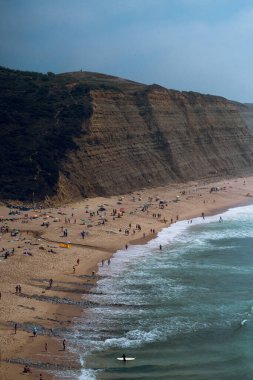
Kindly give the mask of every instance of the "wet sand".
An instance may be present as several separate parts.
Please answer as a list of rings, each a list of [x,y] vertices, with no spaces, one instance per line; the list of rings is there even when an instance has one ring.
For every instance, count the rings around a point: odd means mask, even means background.
[[[144,190],[120,196],[88,199],[61,207],[23,211],[15,215],[10,213],[10,209],[4,206],[0,207],[1,226],[0,253],[1,296],[0,305],[1,346],[0,378],[4,380],[28,379],[39,379],[39,373],[43,374],[43,379],[49,380],[60,371],[70,368],[78,369],[80,365],[78,359],[68,351],[68,341],[64,352],[62,345],[65,331],[71,329],[73,318],[79,315],[82,310],[91,306],[84,298],[96,281],[96,272],[99,265],[108,265],[108,260],[117,249],[125,248],[126,244],[142,244],[155,237],[159,230],[179,220],[190,219],[197,216],[215,214],[227,208],[251,202],[253,193],[253,177],[217,181],[213,183],[202,181]],[[29,374],[21,374],[25,364],[28,364],[33,372]],[[70,248],[61,248],[60,243],[71,242]],[[37,329],[37,336],[33,337],[32,330],[35,325]],[[16,287],[20,284],[21,292],[16,293]],[[11,236],[12,230],[17,230],[16,236]],[[53,279],[52,288],[49,287],[49,279]],[[10,255],[5,260],[4,255],[9,251]],[[15,324],[17,324],[17,333],[13,333]],[[210,193],[211,187],[219,189]],[[3,231],[4,226],[8,226],[8,232]],[[67,228],[67,236],[62,235]],[[85,236],[80,235],[85,230]],[[44,349],[47,342],[47,351]]]

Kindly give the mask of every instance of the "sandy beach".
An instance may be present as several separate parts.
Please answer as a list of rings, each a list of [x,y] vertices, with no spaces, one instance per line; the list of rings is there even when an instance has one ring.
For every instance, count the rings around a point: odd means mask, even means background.
[[[1,330],[0,343],[1,347],[0,378],[4,380],[33,379],[40,379],[40,373],[44,380],[57,378],[57,371],[80,367],[78,360],[68,349],[68,341],[65,350],[63,346],[64,332],[71,328],[73,318],[91,305],[85,300],[85,294],[95,285],[97,268],[102,265],[106,266],[110,265],[110,259],[114,252],[122,248],[126,250],[130,244],[142,244],[155,237],[160,230],[180,220],[191,219],[195,217],[216,214],[228,208],[252,202],[253,188],[253,177],[214,181],[201,181],[143,190],[129,194],[104,198],[98,197],[55,208],[40,208],[37,203],[33,209],[25,210],[0,206],[0,271],[1,281],[0,290],[1,294],[0,321]],[[31,368],[31,373],[21,373],[26,364]],[[35,326],[37,330],[36,336],[32,333]]]

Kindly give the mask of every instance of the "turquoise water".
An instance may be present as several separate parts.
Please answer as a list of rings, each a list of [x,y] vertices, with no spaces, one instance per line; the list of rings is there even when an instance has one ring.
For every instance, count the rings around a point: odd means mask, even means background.
[[[244,380],[253,380],[253,205],[229,210],[222,215],[223,222],[219,223],[219,215],[201,219],[194,219],[192,225],[185,221],[177,223],[170,228],[162,230],[157,238],[146,245],[130,247],[127,251],[118,251],[111,261],[111,265],[100,268],[101,279],[90,296],[91,300],[100,303],[99,307],[91,309],[76,321],[73,343],[73,350],[80,353],[80,359],[85,369],[76,378],[88,380],[154,380],[172,379],[177,380]],[[124,353],[137,359],[132,362],[122,363],[115,359]],[[162,244],[162,252],[157,248]],[[248,319],[242,327],[241,322]]]

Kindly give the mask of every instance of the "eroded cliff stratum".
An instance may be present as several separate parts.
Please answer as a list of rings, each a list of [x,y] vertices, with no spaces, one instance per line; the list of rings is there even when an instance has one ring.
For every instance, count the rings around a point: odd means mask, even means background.
[[[211,177],[215,175],[242,175],[253,171],[253,139],[249,126],[253,113],[249,107],[219,97],[190,92],[180,92],[166,89],[157,85],[149,86],[118,78],[95,73],[80,72],[55,75],[53,73],[43,74],[17,71],[0,68],[0,120],[1,124],[0,135],[1,140],[0,161],[0,198],[5,199],[17,199],[31,201],[32,197],[42,200],[49,196],[64,200],[96,195],[109,195],[129,192],[144,187],[163,185],[172,182]]]

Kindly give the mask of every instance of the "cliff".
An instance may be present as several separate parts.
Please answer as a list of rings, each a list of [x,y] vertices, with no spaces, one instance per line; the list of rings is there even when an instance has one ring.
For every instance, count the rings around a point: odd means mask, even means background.
[[[171,182],[184,181],[217,175],[242,175],[253,170],[253,138],[246,120],[253,120],[253,110],[249,107],[218,97],[190,92],[180,92],[166,89],[157,85],[148,86],[119,78],[100,74],[83,72],[54,75],[16,71],[0,68],[0,120],[1,124],[0,135],[1,140],[0,163],[0,198],[5,199],[17,199],[31,201],[33,196],[39,201],[49,197],[68,200],[85,196],[118,194],[136,190],[142,187],[163,185]]]
[[[238,104],[238,107],[240,114],[244,120],[246,124],[253,134],[253,104],[249,103],[245,103],[247,104]]]

